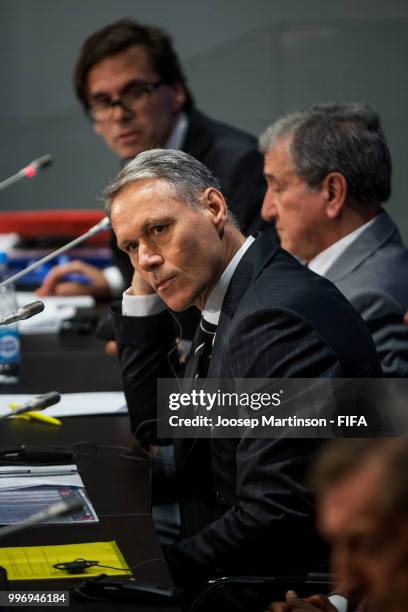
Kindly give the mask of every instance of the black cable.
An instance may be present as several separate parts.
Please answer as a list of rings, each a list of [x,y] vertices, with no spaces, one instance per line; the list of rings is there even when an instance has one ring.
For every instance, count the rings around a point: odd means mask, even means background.
[[[89,441],[80,441],[73,443],[66,448],[74,449],[79,446],[86,447],[81,451],[76,451],[79,456],[91,456],[96,454],[101,449],[116,450],[120,450],[126,452],[119,455],[119,456],[128,460],[141,461],[145,462],[146,461],[142,458],[137,457],[132,454],[134,449],[125,446],[97,444]],[[135,447],[139,450],[142,450],[138,447]]]
[[[146,565],[153,562],[160,562],[165,563],[164,559],[156,558],[151,559],[145,560],[133,566],[130,566],[128,571],[132,571],[144,565]],[[99,567],[117,570],[121,569],[123,568],[118,568],[110,566],[104,565],[102,565],[98,563],[97,566]]]
[[[169,313],[175,322],[178,328],[178,336],[173,347],[171,348],[166,357],[169,365],[174,377],[177,382],[179,392],[181,392],[181,385],[180,380],[175,370],[171,361],[170,357],[175,350],[177,350],[182,339],[183,331],[182,326],[180,322],[172,311],[168,310]]]
[[[178,328],[178,336],[177,336],[174,344],[168,352],[166,356],[167,361],[173,375],[177,383],[179,391],[181,392],[181,385],[180,380],[172,364],[171,356],[178,348],[182,338],[183,330],[180,322],[172,311],[168,310],[169,313],[175,322]],[[139,451],[157,464],[164,465],[172,465],[172,463],[158,459],[149,451],[139,446],[137,447]],[[143,426],[150,423],[158,423],[167,417],[162,417],[161,419],[157,418],[147,419],[141,422],[136,428],[133,433],[136,439],[138,433]]]
[[[333,582],[333,578],[328,574],[320,572],[310,572],[306,574],[292,575],[262,576],[227,576],[213,579],[208,581],[207,586],[196,598],[188,610],[188,612],[197,612],[205,601],[215,592],[225,587],[232,586],[239,587],[262,586],[274,585],[286,590],[298,584],[308,585],[313,584],[319,591],[319,586],[323,585],[326,587]]]
[[[228,576],[208,581],[208,585],[196,598],[188,610],[188,612],[197,612],[205,600],[215,592],[223,588],[227,585],[243,586],[258,585],[264,585],[275,581],[275,578],[262,577],[256,576],[251,577],[235,576]]]
[[[149,451],[140,446],[137,446],[138,451],[147,456],[152,461],[157,464],[166,465],[172,465],[172,463],[167,461],[162,460],[157,458]],[[166,419],[164,417],[160,419],[156,418],[152,419],[147,419],[140,423],[137,427],[133,433],[137,439],[137,433],[140,429],[140,428],[149,423],[157,423]]]
[[[80,446],[80,450],[76,451],[79,456],[90,456],[97,453],[99,449],[120,450],[130,452],[133,450],[129,447],[121,446],[117,445],[113,445],[97,444],[86,440],[82,440],[73,443],[65,448],[75,449]],[[81,451],[81,446],[84,447]]]
[[[93,560],[87,560],[83,558],[78,558],[71,561],[54,564],[52,567],[59,570],[64,571],[75,574],[79,573],[83,573],[85,570],[93,567],[97,567],[127,572],[132,571],[144,565],[154,562],[163,562],[164,564],[164,559],[156,558],[145,560],[127,568],[110,566],[101,564],[97,561]]]

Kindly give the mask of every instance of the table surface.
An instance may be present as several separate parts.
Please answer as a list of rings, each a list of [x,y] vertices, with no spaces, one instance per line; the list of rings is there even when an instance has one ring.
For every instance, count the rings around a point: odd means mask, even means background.
[[[51,389],[55,389],[61,392],[114,391],[121,389],[121,373],[117,358],[105,355],[103,350],[104,342],[89,334],[77,335],[64,334],[59,336],[55,335],[44,335],[22,336],[22,365],[21,380],[19,384],[12,387],[8,384],[7,389],[11,392],[41,393]]]
[[[42,525],[3,539],[2,546],[46,545],[115,540],[129,565],[144,564],[132,571],[135,579],[172,585],[171,580],[152,522],[150,500],[150,459],[137,449],[130,431],[127,415],[64,417],[62,426],[58,427],[38,422],[17,420],[3,421],[0,428],[0,449],[15,448],[23,444],[32,446],[71,447],[77,454],[77,464],[88,495],[100,520],[97,524]],[[23,379],[14,389],[3,387],[0,392],[18,392],[37,393],[55,389],[61,392],[111,391],[120,389],[120,371],[116,359],[103,355],[103,343],[90,335],[78,336],[39,336],[23,337]],[[69,590],[79,583],[76,579],[62,579],[49,581],[12,581],[8,587],[14,590]],[[78,610],[97,610],[117,607],[119,612],[152,610],[158,607],[132,603],[98,602],[71,599],[71,606]],[[132,448],[133,458],[125,457]],[[177,607],[167,607],[165,609],[175,611]],[[44,606],[30,607],[44,610]]]

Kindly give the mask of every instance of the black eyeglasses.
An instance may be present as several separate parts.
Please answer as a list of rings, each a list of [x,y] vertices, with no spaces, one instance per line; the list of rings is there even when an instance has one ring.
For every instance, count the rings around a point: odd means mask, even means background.
[[[89,104],[88,113],[94,121],[102,121],[109,120],[113,114],[113,110],[116,106],[120,106],[124,109],[130,111],[138,110],[145,102],[149,94],[155,91],[166,82],[162,80],[160,80],[152,83],[143,82],[135,82],[131,83],[126,87],[118,98],[114,100],[108,97],[100,96],[92,100]]]

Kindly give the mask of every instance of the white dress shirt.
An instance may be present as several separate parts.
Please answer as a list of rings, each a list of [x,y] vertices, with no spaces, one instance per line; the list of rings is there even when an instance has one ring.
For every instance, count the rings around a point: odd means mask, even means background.
[[[240,261],[247,250],[255,240],[254,236],[249,236],[231,260],[221,276],[219,280],[209,295],[202,313],[203,318],[211,324],[218,325],[223,302],[232,277]]]
[[[207,299],[205,306],[202,313],[205,320],[213,324],[217,325],[218,323],[224,298],[232,277],[239,262],[254,240],[254,236],[249,236],[231,260]],[[139,317],[153,315],[165,310],[166,306],[157,293],[146,295],[134,296],[130,287],[123,293],[122,308],[122,314],[126,316],[135,316]]]
[[[347,610],[348,602],[346,598],[342,596],[338,595],[332,595],[328,597],[328,598],[331,604],[336,608],[337,612],[346,612]]]
[[[341,239],[336,242],[326,249],[321,252],[308,262],[307,267],[319,275],[324,276],[329,269],[348,247],[352,243],[357,239],[359,235],[365,231],[368,227],[374,223],[377,218],[377,216],[372,219]]]

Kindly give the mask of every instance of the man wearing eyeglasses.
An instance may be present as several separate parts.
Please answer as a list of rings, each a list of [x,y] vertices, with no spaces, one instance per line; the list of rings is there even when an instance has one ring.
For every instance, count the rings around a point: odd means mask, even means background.
[[[131,19],[123,19],[97,31],[86,40],[81,50],[74,77],[76,93],[93,125],[95,131],[122,161],[126,161],[143,151],[156,147],[181,149],[189,153],[211,168],[219,179],[233,214],[237,217],[244,234],[248,235],[263,226],[260,210],[265,188],[262,172],[262,160],[253,137],[232,127],[212,120],[197,110],[169,36],[157,28],[141,25]],[[53,269],[38,292],[40,295],[92,293],[96,298],[119,294],[122,289],[130,285],[133,271],[127,257],[114,248],[115,259],[118,267],[108,269],[103,272],[82,262],[73,262]],[[63,281],[66,275],[75,272],[89,277],[89,285]]]

